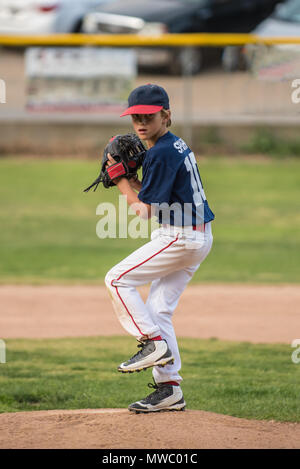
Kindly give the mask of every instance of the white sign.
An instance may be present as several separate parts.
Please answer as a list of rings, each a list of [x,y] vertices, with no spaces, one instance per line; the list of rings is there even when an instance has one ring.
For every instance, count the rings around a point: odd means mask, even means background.
[[[59,48],[39,48],[35,47],[26,49],[25,58],[25,68],[27,80],[27,110],[85,110],[89,111],[106,109],[121,110],[126,103],[128,95],[133,87],[137,72],[137,63],[135,50],[129,49],[103,48],[89,47]]]

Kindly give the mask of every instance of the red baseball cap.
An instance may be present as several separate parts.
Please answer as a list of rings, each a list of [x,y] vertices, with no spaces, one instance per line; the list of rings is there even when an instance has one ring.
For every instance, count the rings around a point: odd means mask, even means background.
[[[152,114],[157,112],[163,109],[169,109],[169,99],[168,95],[164,89],[160,86],[149,83],[138,87],[131,92],[128,98],[128,108],[122,113],[120,117],[127,115],[136,114]]]

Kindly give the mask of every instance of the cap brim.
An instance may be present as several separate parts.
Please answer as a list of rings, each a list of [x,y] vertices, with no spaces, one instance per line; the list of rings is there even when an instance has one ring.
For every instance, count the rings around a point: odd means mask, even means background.
[[[163,106],[149,105],[138,105],[127,108],[120,116],[120,117],[128,115],[137,114],[152,114],[158,112],[163,109]]]

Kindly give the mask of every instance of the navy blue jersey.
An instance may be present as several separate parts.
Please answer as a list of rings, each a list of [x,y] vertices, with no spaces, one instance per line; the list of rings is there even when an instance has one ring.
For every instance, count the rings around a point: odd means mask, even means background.
[[[155,145],[146,152],[142,168],[143,170],[142,187],[137,197],[143,202],[155,206],[155,212],[158,218],[158,223],[166,223],[177,226],[197,225],[211,221],[215,217],[208,204],[205,195],[201,179],[194,154],[189,148],[184,141],[168,131],[166,134],[159,138]]]

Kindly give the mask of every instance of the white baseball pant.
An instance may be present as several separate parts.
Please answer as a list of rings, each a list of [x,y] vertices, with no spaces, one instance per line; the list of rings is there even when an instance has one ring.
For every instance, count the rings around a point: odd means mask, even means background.
[[[127,332],[134,336],[138,340],[155,337],[161,335],[167,342],[174,356],[174,364],[163,367],[153,367],[153,377],[156,383],[171,381],[182,381],[179,371],[181,367],[181,361],[176,337],[172,322],[172,316],[182,293],[195,272],[207,256],[212,246],[213,238],[210,222],[205,225],[205,232],[193,231],[192,227],[174,227],[169,225],[158,228],[152,232],[150,241],[135,251],[111,269],[105,277],[105,283],[111,295],[113,307],[120,322]],[[149,295],[145,304],[136,288],[151,282]]]

